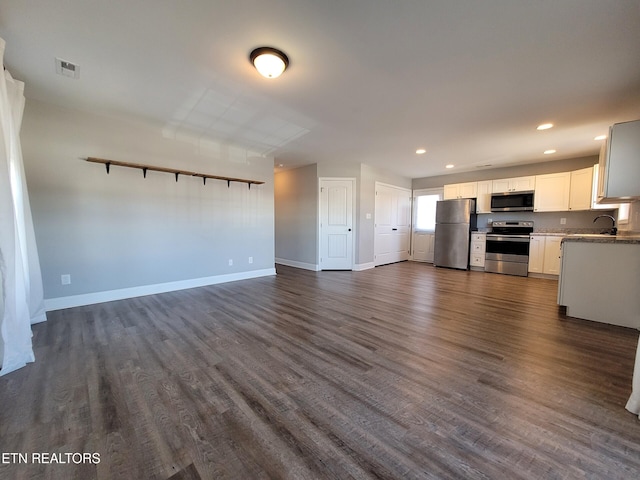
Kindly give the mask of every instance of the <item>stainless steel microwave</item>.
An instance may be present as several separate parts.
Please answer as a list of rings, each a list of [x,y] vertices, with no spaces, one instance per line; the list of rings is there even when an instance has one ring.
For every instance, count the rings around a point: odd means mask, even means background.
[[[493,193],[491,196],[491,211],[494,212],[529,211],[533,211],[534,207],[534,191],[522,191],[516,192]]]

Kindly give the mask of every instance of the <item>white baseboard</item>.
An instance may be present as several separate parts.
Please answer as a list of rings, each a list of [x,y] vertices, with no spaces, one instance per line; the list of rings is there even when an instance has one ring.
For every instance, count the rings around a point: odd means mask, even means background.
[[[319,271],[320,269],[319,265],[312,264],[308,263],[285,259],[279,258],[275,258],[275,263],[296,268],[314,271]]]
[[[375,268],[375,263],[373,262],[367,262],[369,263],[357,264],[355,265],[353,269],[355,271],[361,271]]]
[[[49,299],[45,299],[45,311],[51,311],[118,300],[162,293],[235,281],[256,278],[265,276],[276,275],[275,268],[265,269],[213,276],[187,280],[135,287],[56,298]]]

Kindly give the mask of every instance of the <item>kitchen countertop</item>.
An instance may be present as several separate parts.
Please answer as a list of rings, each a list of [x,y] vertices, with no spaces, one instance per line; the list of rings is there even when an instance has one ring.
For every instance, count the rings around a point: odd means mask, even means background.
[[[624,234],[620,235],[596,234],[570,234],[563,238],[562,242],[572,242],[595,243],[629,244],[640,244],[640,235],[634,235]]]

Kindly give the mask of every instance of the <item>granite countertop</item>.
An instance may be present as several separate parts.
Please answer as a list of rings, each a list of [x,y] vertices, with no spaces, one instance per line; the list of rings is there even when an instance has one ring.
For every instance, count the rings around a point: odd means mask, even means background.
[[[640,235],[636,234],[621,234],[617,235],[599,234],[570,234],[563,238],[562,242],[570,242],[597,243],[628,244],[636,244],[640,245]]]

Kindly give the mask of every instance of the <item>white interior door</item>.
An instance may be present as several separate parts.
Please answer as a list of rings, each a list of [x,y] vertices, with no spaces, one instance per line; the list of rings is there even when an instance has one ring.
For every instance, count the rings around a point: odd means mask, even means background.
[[[374,262],[376,266],[407,260],[409,259],[411,224],[411,190],[384,184],[376,183],[375,212]]]
[[[320,270],[351,270],[353,266],[353,179],[320,179]]]

